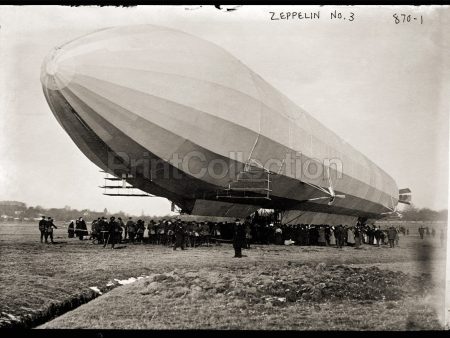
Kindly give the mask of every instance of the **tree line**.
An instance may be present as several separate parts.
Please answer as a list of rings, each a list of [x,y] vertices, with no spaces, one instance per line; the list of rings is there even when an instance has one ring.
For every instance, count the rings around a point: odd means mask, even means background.
[[[24,203],[18,202],[0,201],[0,214],[5,215],[11,218],[18,218],[22,220],[25,218],[31,219],[40,217],[42,215],[50,216],[59,221],[69,221],[77,218],[81,216],[87,220],[97,219],[98,217],[114,215],[116,218],[119,217],[125,219],[129,217],[137,218],[150,218],[155,219],[168,218],[172,218],[174,217],[169,215],[161,216],[144,216],[134,215],[121,211],[114,213],[110,213],[106,208],[102,211],[95,211],[88,209],[77,210],[67,206],[63,208],[45,208],[41,206],[28,206]],[[401,212],[402,216],[401,220],[408,221],[446,221],[448,218],[448,209],[437,211],[427,208],[418,208],[413,205],[409,205]]]

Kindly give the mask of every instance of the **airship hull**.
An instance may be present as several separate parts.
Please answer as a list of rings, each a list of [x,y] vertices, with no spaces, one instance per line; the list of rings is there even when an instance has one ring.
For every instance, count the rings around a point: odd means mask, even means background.
[[[394,208],[398,200],[398,189],[393,179],[369,160],[272,87],[238,60],[213,44],[180,32],[153,26],[135,26],[104,30],[73,41],[54,50],[44,62],[41,79],[45,95],[56,118],[88,158],[105,171],[117,174],[133,172],[133,184],[144,191],[168,198],[188,212],[206,213],[205,201],[213,201],[221,214],[226,213],[230,216],[250,212],[260,207],[290,210],[302,210],[329,215],[375,218],[382,213]],[[245,199],[230,188],[250,164],[257,164],[269,172],[267,190],[249,192]],[[342,199],[336,198],[330,206],[320,187],[327,189],[331,182],[335,193],[345,195]],[[152,163],[167,164],[160,172]],[[124,157],[123,163],[114,163],[111,158]],[[144,167],[147,160],[151,166]],[[233,213],[233,209],[244,211]]]

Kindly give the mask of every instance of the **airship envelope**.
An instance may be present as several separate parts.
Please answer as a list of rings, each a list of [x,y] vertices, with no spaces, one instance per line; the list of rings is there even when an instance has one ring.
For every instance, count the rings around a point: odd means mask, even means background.
[[[234,216],[245,216],[261,207],[279,209],[299,217],[296,222],[318,220],[333,223],[360,217],[375,218],[394,209],[398,201],[398,189],[393,179],[365,156],[328,129],[235,57],[216,44],[177,30],[150,25],[140,25],[104,29],[67,42],[51,51],[42,64],[41,80],[45,96],[54,115],[81,151],[100,168],[117,176],[125,175],[127,181],[143,191],[170,199],[188,213]],[[136,165],[148,161],[148,165]]]

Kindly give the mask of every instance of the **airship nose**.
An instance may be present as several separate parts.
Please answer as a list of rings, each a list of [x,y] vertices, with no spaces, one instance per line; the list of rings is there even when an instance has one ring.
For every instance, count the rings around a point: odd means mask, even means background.
[[[41,81],[42,85],[49,89],[54,90],[60,90],[66,87],[71,81],[74,75],[74,64],[69,60],[64,58],[64,51],[60,47],[56,47],[47,55],[43,62],[41,69]]]

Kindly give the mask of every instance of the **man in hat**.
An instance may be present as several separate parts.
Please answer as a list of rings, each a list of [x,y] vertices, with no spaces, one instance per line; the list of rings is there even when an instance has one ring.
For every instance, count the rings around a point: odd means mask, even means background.
[[[107,241],[105,241],[104,246],[105,248],[108,243],[111,243],[111,248],[114,249],[115,241],[115,235],[117,224],[117,223],[114,216],[110,216],[110,221],[108,225],[108,237]]]
[[[244,244],[245,240],[245,230],[242,224],[239,219],[236,219],[233,231],[233,245],[235,252],[235,258],[239,258],[243,257],[242,254],[242,248]]]
[[[335,229],[336,244],[337,248],[342,248],[344,241],[343,235],[344,227],[343,229],[342,225],[337,225]]]
[[[75,233],[75,220],[71,220],[68,226],[68,238],[73,238]]]
[[[126,224],[126,231],[130,242],[134,243],[135,239],[136,231],[136,224],[132,219],[132,217],[129,217],[129,219]]]
[[[45,234],[45,225],[46,223],[45,216],[41,216],[42,218],[39,222],[38,229],[39,227],[40,235],[40,241],[42,244]]]
[[[108,223],[105,216],[104,218],[104,216],[100,218],[98,222],[98,227],[100,234],[99,240],[99,244],[102,243],[106,243],[107,237],[109,232],[109,228]]]
[[[187,226],[187,228],[189,247],[194,248],[196,244],[195,230],[195,226],[194,222],[189,222]]]
[[[392,226],[388,229],[388,239],[390,247],[390,248],[394,248],[395,246],[395,241],[397,233],[397,232],[394,226],[390,225]]]
[[[93,239],[94,241],[99,239],[99,234],[98,221],[100,218],[96,219],[98,220],[93,220],[91,224],[91,234],[89,239]]]
[[[203,242],[205,243],[208,248],[210,245],[210,228],[208,223],[206,222],[202,222],[201,230],[201,234]]]
[[[176,250],[177,247],[179,247],[183,250],[185,249],[184,246],[185,240],[184,235],[185,237],[185,228],[180,219],[177,219],[174,229],[175,241],[174,243],[173,250]]]
[[[118,243],[121,243],[122,241],[122,236],[124,229],[125,225],[121,218],[122,217],[118,217],[118,221],[117,222],[119,226],[118,229],[118,230],[119,233],[117,235],[119,236],[117,237]]]
[[[144,242],[145,223],[144,220],[140,219],[137,221],[136,228],[137,226],[136,233],[136,238],[138,242],[143,244]]]
[[[163,219],[159,221],[158,230],[158,244],[164,244],[165,234],[165,227],[166,227],[165,223],[165,219]]]
[[[54,243],[53,238],[53,228],[57,229],[56,225],[53,224],[53,219],[50,217],[49,216],[47,220],[45,223],[45,243],[48,243],[47,239],[50,237],[51,243]]]
[[[156,243],[156,225],[154,220],[150,220],[147,227],[149,238],[149,243],[154,244]]]
[[[83,236],[87,235],[87,227],[86,223],[81,216],[79,218],[76,222],[75,233],[80,240],[83,240]]]

